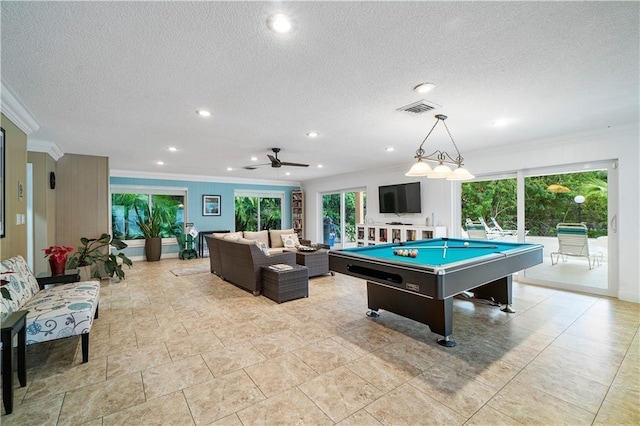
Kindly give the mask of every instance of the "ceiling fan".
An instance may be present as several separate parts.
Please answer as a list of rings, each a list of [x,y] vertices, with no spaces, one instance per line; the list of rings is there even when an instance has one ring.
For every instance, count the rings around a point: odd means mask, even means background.
[[[260,164],[244,166],[244,169],[251,170],[255,170],[257,167],[269,165],[273,168],[279,168],[283,166],[308,167],[308,164],[296,163],[281,161],[278,157],[278,153],[282,150],[279,148],[272,148],[272,150],[275,155],[268,154],[267,156],[271,162],[269,163]]]

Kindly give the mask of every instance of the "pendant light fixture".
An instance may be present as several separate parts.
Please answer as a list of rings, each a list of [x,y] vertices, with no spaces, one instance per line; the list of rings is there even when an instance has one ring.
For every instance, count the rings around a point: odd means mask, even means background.
[[[437,120],[418,148],[415,157],[417,161],[405,175],[413,177],[444,178],[448,180],[467,180],[475,178],[464,166],[464,161],[445,122],[448,117],[442,114],[438,114],[434,116]],[[423,146],[439,122],[443,124],[456,151],[455,158],[444,151],[437,150],[426,156]],[[437,165],[433,170],[427,161],[435,162]],[[452,171],[450,166],[456,166]]]

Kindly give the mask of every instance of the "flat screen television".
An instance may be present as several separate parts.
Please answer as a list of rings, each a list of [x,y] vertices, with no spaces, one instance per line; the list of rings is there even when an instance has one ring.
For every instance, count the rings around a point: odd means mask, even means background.
[[[379,186],[379,207],[380,213],[393,213],[397,214],[406,213],[421,213],[421,185],[419,181],[411,183]]]

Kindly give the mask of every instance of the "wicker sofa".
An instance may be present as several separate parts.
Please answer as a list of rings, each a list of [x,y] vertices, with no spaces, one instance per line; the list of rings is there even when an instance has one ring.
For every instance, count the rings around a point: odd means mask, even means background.
[[[283,251],[266,254],[256,245],[255,241],[242,238],[234,240],[207,234],[206,239],[209,251],[211,272],[233,284],[256,295],[260,294],[262,288],[261,271],[262,266],[268,266],[274,264],[281,264],[296,265],[296,253]]]

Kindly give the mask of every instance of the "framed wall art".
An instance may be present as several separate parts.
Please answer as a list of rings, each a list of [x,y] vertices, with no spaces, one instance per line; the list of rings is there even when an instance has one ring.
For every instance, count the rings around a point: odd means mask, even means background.
[[[218,195],[203,195],[202,200],[203,216],[221,216],[221,197]]]

